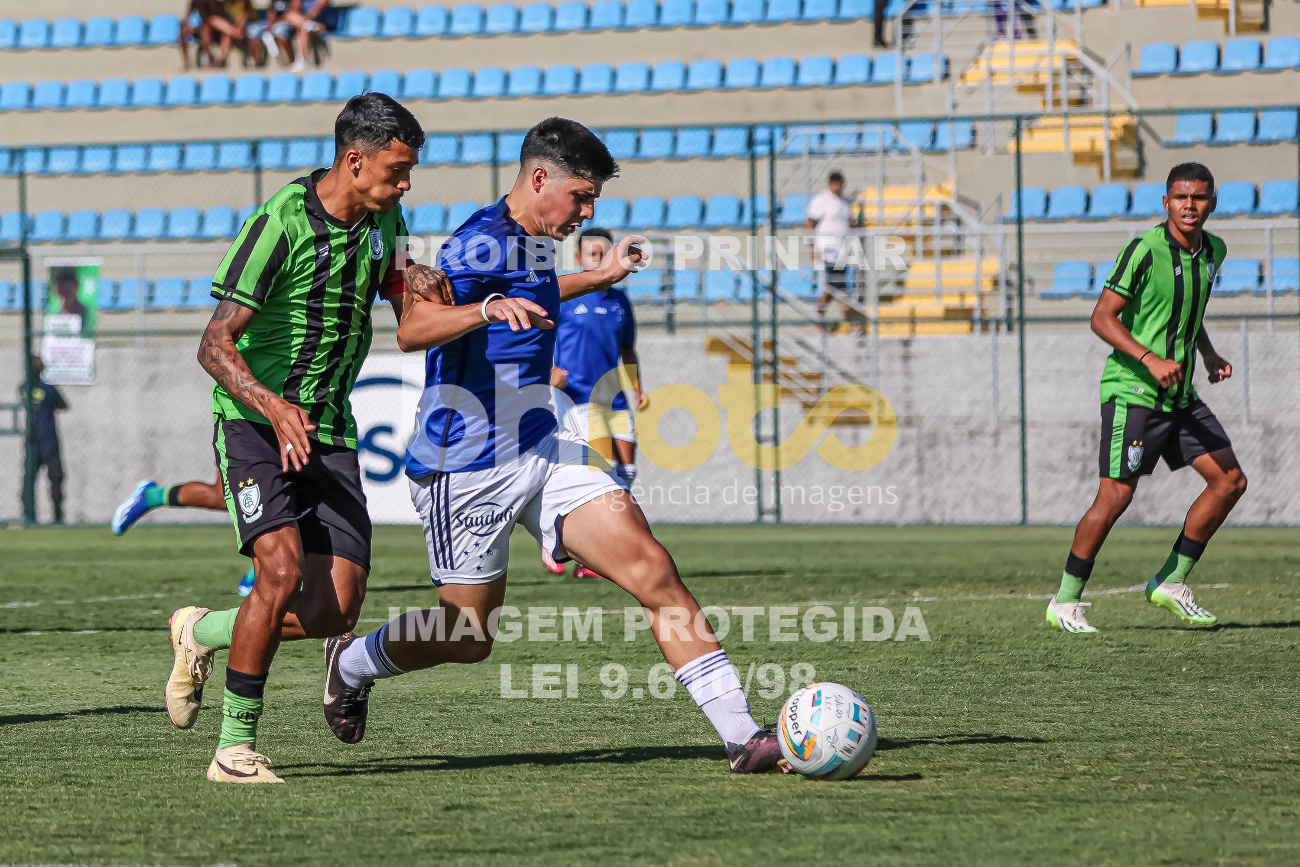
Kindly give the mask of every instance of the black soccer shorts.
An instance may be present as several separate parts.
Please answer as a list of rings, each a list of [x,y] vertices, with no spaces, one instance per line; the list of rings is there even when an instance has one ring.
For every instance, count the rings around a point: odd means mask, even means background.
[[[269,530],[296,523],[305,553],[334,555],[355,563],[369,571],[372,529],[362,485],[357,451],[346,447],[329,445],[313,440],[309,463],[300,471],[282,469],[279,444],[272,425],[240,419],[218,421],[214,429],[214,448],[223,483],[224,496],[236,530],[239,552],[250,557],[255,539]]]
[[[1231,442],[1221,424],[1206,404],[1198,400],[1179,410],[1163,412],[1113,399],[1101,405],[1102,424],[1100,450],[1100,475],[1105,478],[1126,479],[1150,475],[1161,457],[1171,470],[1178,470],[1199,456],[1230,447]]]

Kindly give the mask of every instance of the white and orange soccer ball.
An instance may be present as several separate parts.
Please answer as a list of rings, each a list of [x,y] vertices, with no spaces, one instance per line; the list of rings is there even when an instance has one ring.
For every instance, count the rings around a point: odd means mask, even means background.
[[[848,687],[835,683],[813,683],[793,693],[782,707],[779,728],[779,741],[782,754],[796,772],[810,779],[821,780],[843,780],[858,774],[868,764],[876,749],[877,735],[874,715],[863,699]]]

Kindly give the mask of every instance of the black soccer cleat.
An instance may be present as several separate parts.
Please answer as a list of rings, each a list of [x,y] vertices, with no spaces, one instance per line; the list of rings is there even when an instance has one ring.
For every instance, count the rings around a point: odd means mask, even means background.
[[[735,774],[760,774],[780,772],[789,773],[791,769],[782,756],[774,724],[769,724],[753,735],[744,745],[726,743],[726,749],[730,771]]]
[[[338,666],[339,655],[358,638],[351,633],[347,633],[343,636],[327,639],[325,643],[325,657],[327,668],[327,678],[323,704],[324,717],[333,734],[342,742],[352,744],[360,742],[364,738],[368,707],[368,699],[373,684],[364,684],[358,688],[349,687],[341,676]]]

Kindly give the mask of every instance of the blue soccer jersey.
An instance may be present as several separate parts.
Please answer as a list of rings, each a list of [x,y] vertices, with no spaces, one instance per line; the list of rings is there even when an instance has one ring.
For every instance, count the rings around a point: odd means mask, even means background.
[[[621,349],[635,345],[636,327],[632,304],[624,292],[615,287],[602,292],[587,294],[562,304],[556,330],[555,365],[568,371],[565,394],[577,404],[596,402],[615,410],[628,409],[627,395],[620,389],[610,400],[610,394],[618,385],[616,373],[604,382],[595,399],[591,394],[603,377],[618,369],[621,363]]]
[[[472,471],[502,465],[536,446],[556,429],[557,423],[550,401],[549,379],[555,343],[555,330],[534,328],[515,333],[507,323],[495,322],[426,352],[425,387],[417,412],[416,426],[406,458],[406,475],[418,480],[437,472]],[[544,308],[552,320],[558,315],[560,306],[554,244],[548,239],[531,238],[510,215],[505,199],[478,211],[450,236],[439,252],[436,265],[446,273],[454,290],[456,305],[479,304],[493,293],[530,300]]]

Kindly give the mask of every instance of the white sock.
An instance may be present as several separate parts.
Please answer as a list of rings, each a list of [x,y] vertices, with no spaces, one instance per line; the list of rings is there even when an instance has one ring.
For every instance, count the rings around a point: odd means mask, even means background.
[[[725,743],[742,746],[761,729],[751,717],[736,669],[729,661],[724,650],[718,650],[691,661],[675,672],[676,679],[685,686]]]
[[[392,662],[383,648],[383,637],[387,629],[387,624],[362,639],[355,641],[340,654],[338,664],[341,677],[348,686],[354,689],[379,679],[396,676],[405,673]]]
[[[638,471],[635,463],[621,464],[615,465],[614,470],[615,474],[623,481],[626,487],[630,489],[636,478]]]

